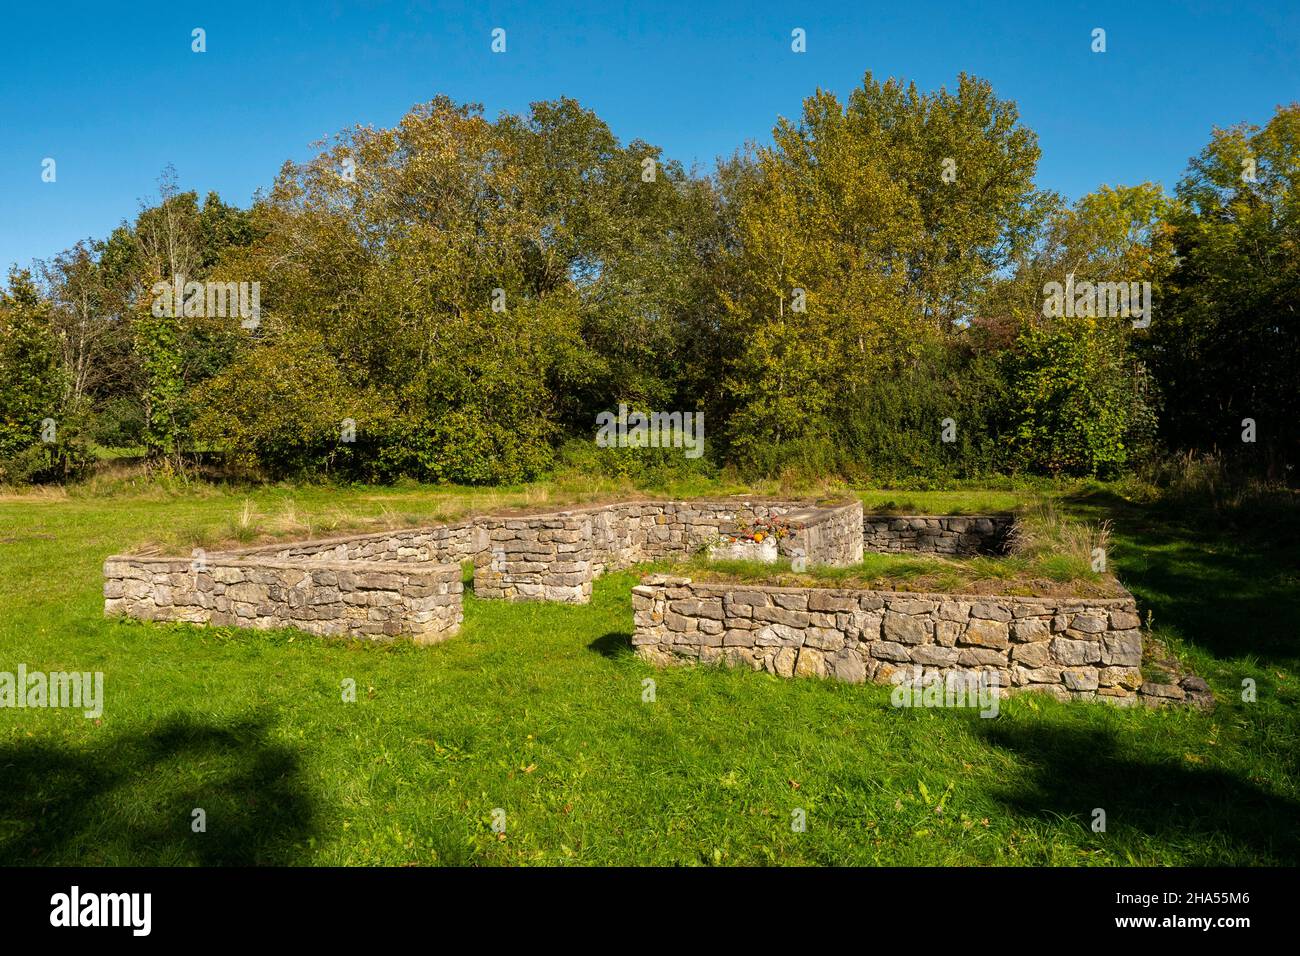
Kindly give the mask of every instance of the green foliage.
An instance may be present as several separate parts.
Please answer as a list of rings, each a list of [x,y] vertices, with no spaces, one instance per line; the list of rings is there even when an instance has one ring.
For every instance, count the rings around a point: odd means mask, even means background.
[[[370,432],[374,417],[383,420],[384,409],[350,388],[337,364],[322,347],[318,337],[306,334],[278,336],[246,349],[234,363],[199,387],[193,399],[199,412],[193,428],[199,442],[227,450],[236,464],[272,477],[322,475],[337,471],[348,473],[348,463],[357,456],[357,445],[343,441],[345,418],[357,423],[356,436],[360,442],[374,444]]]
[[[477,408],[449,410],[438,417],[416,421],[397,420],[381,432],[374,463],[362,466],[371,480],[390,481],[403,476],[432,481],[466,484],[509,484],[533,479],[550,468],[552,461],[550,423],[523,408],[486,415]]]
[[[180,318],[143,314],[134,323],[135,350],[143,373],[142,401],[145,415],[142,436],[148,453],[156,455],[178,451],[187,421],[184,381],[182,375],[183,358],[180,348]]]
[[[1210,144],[1196,157],[1176,190],[1180,202],[1170,217],[1179,259],[1170,281],[1167,303],[1152,327],[1148,358],[1167,396],[1166,415],[1161,428],[1166,444],[1175,449],[1228,451],[1237,462],[1282,479],[1300,460],[1300,388],[1296,388],[1296,370],[1300,365],[1300,324],[1296,321],[1300,271],[1300,105],[1281,106],[1263,129],[1246,125],[1216,131]],[[1242,430],[1246,417],[1258,423],[1256,443],[1243,443]]]
[[[41,300],[29,273],[16,270],[9,275],[8,289],[0,294],[0,460],[40,441],[41,420],[56,414],[63,381],[56,346],[48,326],[48,305]]]
[[[178,458],[196,445],[222,449],[251,476],[498,483],[529,481],[557,467],[618,480],[689,481],[731,465],[742,475],[813,481],[832,475],[926,487],[995,474],[1117,475],[1174,450],[1236,449],[1231,458],[1290,481],[1300,449],[1300,335],[1292,318],[1300,274],[1300,106],[1282,107],[1267,125],[1218,131],[1170,198],[1159,185],[1105,186],[1071,204],[1034,188],[1037,138],[987,82],[966,75],[933,93],[870,75],[843,100],[821,90],[806,99],[797,120],[779,119],[770,144],[751,148],[700,176],[638,138],[622,143],[596,114],[565,98],[488,120],[480,107],[440,97],[411,109],[394,127],[346,129],[308,162],[287,165],[249,210],[180,190],[168,169],[157,200],[102,241],[81,242],[12,285],[3,302],[8,341],[0,345],[0,459],[10,476],[68,477],[80,466],[83,433],[114,444],[142,443],[151,459]],[[582,448],[597,414],[622,404],[659,411],[705,410],[711,465],[642,450]],[[229,317],[161,317],[150,310],[152,284],[177,278],[260,283],[263,327],[252,335]],[[1046,283],[1151,283],[1151,325],[1134,329],[1127,315],[1092,322],[1043,314]],[[31,453],[42,418],[56,418],[60,442]],[[357,420],[357,441],[340,442],[343,418]],[[1239,440],[1245,418],[1256,421],[1257,444]]]
[[[0,293],[0,482],[16,483],[70,478],[82,469],[88,458],[79,425],[81,409],[66,400],[68,379],[51,326],[50,304],[40,296],[29,272],[14,269],[9,275],[8,288]]]
[[[676,482],[714,479],[719,473],[718,465],[706,455],[696,458],[687,458],[682,447],[600,447],[589,437],[568,440],[558,452],[556,469],[559,473],[577,476],[599,476],[627,481],[642,487],[664,487]]]
[[[130,396],[117,396],[106,401],[94,417],[90,432],[93,439],[98,445],[109,448],[123,448],[134,447],[142,444],[145,424],[144,408],[138,399]]]
[[[1018,125],[1014,104],[996,100],[988,84],[963,76],[955,93],[924,94],[892,81],[880,85],[869,74],[843,107],[833,95],[820,92],[806,100],[800,124],[782,120],[774,131],[774,146],[762,148],[734,178],[735,249],[722,290],[726,311],[726,399],[730,451],[738,460],[767,472],[794,458],[821,465],[835,459],[884,473],[916,465],[942,472],[960,469],[937,447],[940,419],[958,416],[958,399],[924,383],[923,375],[948,361],[934,350],[947,348],[991,275],[1019,246],[1036,200],[1031,181],[1038,153],[1033,134]],[[898,400],[886,391],[901,380],[908,397]],[[859,449],[871,457],[853,459]]]
[[[1012,388],[1012,412],[1016,417],[1013,442],[1017,462],[1024,468],[1056,474],[1110,477],[1120,472],[1130,459],[1130,437],[1150,420],[1134,360],[1124,351],[1124,334],[1115,319],[1063,318],[1046,325],[1026,323],[1009,359]]]

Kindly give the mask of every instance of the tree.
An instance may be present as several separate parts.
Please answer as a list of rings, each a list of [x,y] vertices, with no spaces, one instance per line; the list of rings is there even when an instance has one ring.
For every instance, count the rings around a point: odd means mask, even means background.
[[[1022,247],[1038,200],[1031,182],[1038,151],[1033,135],[1019,125],[1013,104],[996,99],[987,83],[962,75],[956,93],[923,94],[892,80],[880,85],[868,74],[844,107],[834,95],[820,91],[805,101],[800,122],[779,121],[772,146],[761,148],[730,177],[735,223],[734,250],[721,291],[728,324],[723,338],[734,350],[725,365],[731,447],[738,457],[754,461],[787,443],[802,449],[839,446],[848,433],[865,434],[857,419],[883,413],[881,389],[888,380],[920,371],[936,353],[930,347],[951,337],[973,311],[995,271]],[[910,420],[896,424],[898,442],[909,443]],[[938,421],[923,441],[938,442]]]
[[[68,472],[75,461],[70,436],[63,434],[68,423],[60,420],[66,379],[59,359],[58,342],[52,332],[49,304],[41,297],[29,271],[15,269],[9,273],[7,290],[0,291],[0,481],[22,481]]]
[[[1300,104],[1279,108],[1264,128],[1245,125],[1217,131],[1176,188],[1180,203],[1170,216],[1178,258],[1162,319],[1153,324],[1148,356],[1167,399],[1167,414],[1161,429],[1167,443],[1174,448],[1231,450],[1280,478],[1300,457],[1300,390],[1296,385],[1296,369],[1300,364],[1300,157]],[[1245,445],[1240,438],[1246,417],[1257,422],[1257,443]]]

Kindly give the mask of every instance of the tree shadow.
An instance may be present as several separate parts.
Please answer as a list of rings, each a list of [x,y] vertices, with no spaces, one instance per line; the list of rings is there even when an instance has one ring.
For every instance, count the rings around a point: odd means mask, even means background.
[[[313,809],[295,751],[270,739],[266,722],[256,718],[222,726],[176,715],[147,733],[125,732],[83,749],[36,739],[7,744],[0,751],[0,865],[285,865],[303,860],[306,839],[315,832]],[[193,832],[194,810],[204,810],[206,831]]]
[[[1253,653],[1268,663],[1295,662],[1298,653],[1296,621],[1300,619],[1300,590],[1293,582],[1300,569],[1296,540],[1280,532],[1277,525],[1245,515],[1225,519],[1208,510],[1161,505],[1139,506],[1105,490],[1065,496],[1064,502],[1078,513],[1093,518],[1112,518],[1116,524],[1115,569],[1123,581],[1153,613],[1156,626],[1169,625],[1191,642],[1225,660]],[[1132,543],[1141,553],[1127,554],[1126,541]]]
[[[633,653],[630,632],[609,632],[594,640],[588,644],[588,649],[596,652],[609,659],[617,659]]]
[[[1300,859],[1300,833],[1295,826],[1300,803],[1276,796],[1223,770],[1195,768],[1176,763],[1149,763],[1123,755],[1114,731],[1025,724],[1000,721],[975,721],[975,730],[990,744],[1014,754],[1031,775],[992,795],[1018,814],[1059,826],[1060,817],[1077,819],[1084,828],[1091,825],[1093,808],[1104,809],[1109,833],[1121,836],[1125,829],[1141,833],[1163,844],[1188,843],[1205,847],[1225,847],[1260,864],[1295,865]]]

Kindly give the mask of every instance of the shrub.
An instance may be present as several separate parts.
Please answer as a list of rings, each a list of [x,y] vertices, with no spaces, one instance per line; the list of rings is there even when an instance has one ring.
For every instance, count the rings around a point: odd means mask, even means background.
[[[126,448],[142,445],[144,437],[145,415],[143,405],[137,398],[129,396],[119,396],[108,400],[93,418],[90,428],[90,436],[98,444],[107,448]]]
[[[1024,468],[1058,474],[1104,477],[1116,475],[1131,461],[1133,434],[1145,428],[1151,414],[1151,400],[1144,392],[1145,373],[1126,347],[1123,332],[1116,323],[1090,318],[1060,319],[1046,325],[1024,324],[1009,361],[1013,413],[1016,419],[1013,441],[1017,463]]]
[[[354,419],[359,438],[374,419],[388,414],[382,404],[365,398],[352,389],[317,337],[307,334],[283,335],[248,349],[234,363],[200,387],[194,396],[197,415],[193,431],[197,440],[225,450],[235,464],[273,477],[298,476],[345,471],[357,452],[354,444],[344,441],[344,419]]]

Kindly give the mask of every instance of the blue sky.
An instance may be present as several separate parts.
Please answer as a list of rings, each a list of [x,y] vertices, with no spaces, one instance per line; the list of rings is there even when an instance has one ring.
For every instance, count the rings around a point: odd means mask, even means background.
[[[1216,125],[1266,121],[1277,105],[1300,98],[1300,3],[1002,3],[858,2],[838,4],[674,2],[651,0],[611,3],[235,3],[38,4],[10,2],[0,25],[0,268],[55,254],[81,238],[104,236],[155,192],[161,168],[173,163],[183,187],[246,205],[286,159],[305,159],[313,142],[355,123],[391,125],[412,105],[442,93],[483,104],[489,115],[568,94],[596,111],[624,141],[638,137],[663,146],[669,156],[706,167],[747,140],[766,141],[777,115],[796,116],[802,98],[820,87],[844,94],[866,71],[909,78],[928,90],[953,81],[961,70],[987,78],[1041,137],[1039,184],[1075,198],[1103,184],[1159,181],[1171,186]],[[490,52],[492,28],[507,29],[507,53]],[[790,52],[790,31],[807,30],[807,54]],[[1094,26],[1107,30],[1107,53],[1089,50]],[[206,29],[207,53],[191,53],[191,29]],[[41,182],[43,158],[57,161],[57,182]]]

